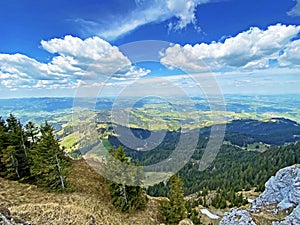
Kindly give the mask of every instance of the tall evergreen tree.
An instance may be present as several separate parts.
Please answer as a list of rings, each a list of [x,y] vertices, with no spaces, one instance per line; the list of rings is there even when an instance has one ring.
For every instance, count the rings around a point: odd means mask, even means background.
[[[7,146],[7,127],[5,122],[2,118],[1,116],[0,118],[0,152],[1,154],[1,150],[5,149]]]
[[[187,217],[187,212],[183,189],[183,183],[179,176],[175,175],[173,175],[169,180],[169,201],[163,201],[160,206],[159,210],[165,221],[169,224],[178,224],[178,222]]]
[[[20,122],[14,115],[10,114],[6,121],[7,123],[7,136],[8,146],[12,146],[13,147],[8,149],[10,150],[6,150],[6,154],[14,152],[14,157],[16,162],[18,162],[18,163],[14,165],[17,166],[17,170],[19,175],[17,177],[21,179],[24,179],[30,175],[29,166],[29,159],[28,150],[26,144],[26,139],[24,131]],[[11,150],[14,149],[14,151]]]
[[[63,150],[60,146],[58,141],[54,135],[54,131],[53,127],[46,122],[44,126],[41,127],[41,136],[39,141],[34,147],[31,151],[32,159],[32,164],[30,168],[31,173],[35,178],[38,186],[41,186],[52,190],[65,189],[66,187],[66,180],[68,173],[68,168],[70,164],[70,159],[64,154]]]
[[[8,145],[7,129],[8,130],[5,122],[2,118],[1,116],[0,118],[0,174],[2,174],[5,170],[5,165],[3,164],[1,158],[2,160],[2,156],[4,149],[6,149]]]
[[[9,179],[15,179],[13,180],[19,179],[21,178],[19,170],[20,170],[19,165],[19,163],[17,157],[17,151],[14,146],[8,146],[7,148],[2,151],[1,159],[1,163],[2,163],[4,167],[2,172],[0,174]]]
[[[124,212],[128,212],[133,211],[139,209],[143,209],[146,207],[147,199],[145,192],[141,185],[142,185],[142,179],[143,175],[140,169],[137,169],[133,172],[128,168],[133,165],[128,158],[125,153],[123,147],[120,147],[116,150],[111,148],[110,154],[114,159],[122,163],[122,165],[120,168],[115,162],[108,162],[108,166],[107,171],[115,176],[119,177],[122,182],[118,183],[110,180],[110,185],[109,189],[113,205],[119,210]],[[134,183],[136,186],[129,186],[128,183]]]

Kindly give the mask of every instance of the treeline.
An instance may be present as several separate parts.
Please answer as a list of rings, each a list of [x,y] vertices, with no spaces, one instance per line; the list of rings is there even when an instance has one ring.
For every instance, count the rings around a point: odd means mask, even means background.
[[[0,175],[5,178],[22,182],[30,183],[51,190],[61,190],[67,188],[67,177],[70,170],[71,160],[64,152],[54,134],[54,129],[50,124],[46,122],[41,127],[37,127],[34,123],[28,122],[24,127],[21,123],[14,115],[10,114],[5,121],[1,116],[0,119]]]
[[[197,149],[194,154],[191,161],[178,173],[183,178],[185,194],[191,194],[196,192],[200,192],[204,190],[211,190],[218,191],[219,195],[216,195],[216,200],[212,204],[218,208],[223,208],[226,201],[226,206],[244,204],[242,200],[242,196],[234,196],[231,194],[243,190],[249,190],[253,187],[255,187],[257,191],[263,191],[267,180],[272,176],[280,169],[292,165],[300,163],[300,143],[297,143],[282,147],[275,147],[268,150],[263,153],[255,152],[249,152],[230,145],[223,145],[218,155],[210,167],[203,171],[198,170],[199,166],[197,160],[201,158],[204,150],[202,149]],[[167,189],[164,183],[159,183],[147,189],[148,194],[154,196],[166,196],[167,192]],[[204,202],[204,198],[200,198]]]

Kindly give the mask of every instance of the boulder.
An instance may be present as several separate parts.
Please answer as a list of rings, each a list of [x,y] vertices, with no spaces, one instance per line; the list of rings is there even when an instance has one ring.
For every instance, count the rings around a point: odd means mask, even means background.
[[[224,216],[220,222],[220,225],[256,225],[256,224],[253,220],[250,214],[247,210],[239,210],[234,208],[229,212],[225,213]]]

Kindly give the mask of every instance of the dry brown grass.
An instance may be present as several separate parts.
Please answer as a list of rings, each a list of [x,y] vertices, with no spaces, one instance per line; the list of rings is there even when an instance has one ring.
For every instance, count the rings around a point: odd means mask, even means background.
[[[116,211],[110,201],[106,182],[100,175],[96,173],[86,164],[84,160],[79,160],[74,162],[74,166],[69,180],[72,185],[73,191],[68,193],[50,193],[35,186],[6,180],[0,177],[0,206],[6,207],[11,211],[12,215],[38,225],[67,225],[71,224],[78,225],[84,224],[97,225],[103,224],[107,225],[144,224],[142,225],[160,224],[157,220],[157,211],[158,199],[151,198],[145,211],[137,212],[130,214],[124,214]]]
[[[261,212],[257,213],[251,213],[251,215],[255,223],[259,225],[270,224],[272,224],[273,221],[279,221],[283,220],[292,212],[293,208],[292,208],[288,210],[279,210],[277,214],[275,214],[269,211],[269,210],[273,210],[277,208],[276,205],[272,205],[264,208]]]

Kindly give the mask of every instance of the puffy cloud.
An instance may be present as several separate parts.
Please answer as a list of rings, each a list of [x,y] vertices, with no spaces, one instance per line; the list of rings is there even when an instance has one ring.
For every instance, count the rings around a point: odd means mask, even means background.
[[[196,28],[196,21],[195,12],[198,5],[207,3],[211,0],[152,0],[144,1],[138,0],[140,1],[136,1],[137,7],[134,11],[123,17],[118,18],[115,23],[110,24],[102,29],[96,27],[94,21],[92,26],[84,24],[87,29],[97,30],[96,32],[102,37],[106,39],[111,40],[116,38],[129,32],[134,30],[139,27],[146,24],[154,22],[162,22],[172,18],[177,18],[177,22],[171,23],[170,27],[174,29],[181,29],[185,28],[189,24],[193,24]]]
[[[293,16],[300,16],[300,0],[293,0],[296,1],[296,5],[288,12],[288,15]]]
[[[1,84],[11,89],[18,87],[54,88],[61,87],[75,88],[81,78],[97,79],[102,75],[104,81],[109,76],[115,76],[119,78],[130,79],[135,79],[139,77],[147,75],[150,71],[132,66],[130,60],[119,51],[118,47],[112,46],[107,42],[97,37],[90,38],[83,40],[78,37],[67,36],[61,39],[53,39],[41,42],[42,47],[49,52],[55,55],[49,63],[42,63],[25,55],[19,54],[0,54],[0,80]],[[121,74],[119,71],[123,71]]]
[[[162,53],[161,63],[170,67],[176,67],[188,71],[202,71],[213,70],[236,69],[250,69],[265,68],[269,67],[269,60],[278,58],[280,52],[290,45],[292,38],[296,36],[300,31],[300,26],[290,25],[289,26],[278,24],[277,25],[269,26],[267,30],[262,30],[256,27],[254,27],[233,37],[225,39],[224,42],[213,42],[209,44],[202,43],[192,46],[188,44],[183,47],[177,44],[168,48],[164,53]]]
[[[284,50],[278,59],[278,61],[279,65],[283,66],[300,65],[300,40],[296,40],[292,42],[284,49]]]
[[[112,78],[115,80],[127,80],[129,78],[133,79],[137,79],[141,77],[145,76],[151,72],[151,70],[142,68],[138,68],[131,66],[130,68],[122,71],[117,72]]]
[[[16,54],[12,55],[8,54],[0,54],[0,70],[1,74],[12,75],[17,75],[22,78],[45,78],[47,77],[44,65],[33,59],[21,54]]]
[[[167,3],[167,7],[172,14],[174,14],[175,17],[179,18],[179,20],[177,24],[175,24],[175,28],[178,29],[182,29],[188,25],[190,23],[194,24],[195,26],[196,19],[195,14],[196,6],[201,3],[205,3],[209,1],[198,1],[188,0],[190,1],[182,0],[175,1],[173,0],[169,0],[165,3]]]
[[[42,41],[41,43],[42,47],[51,53],[57,53],[60,55],[59,62],[66,63],[74,67],[74,66],[81,69],[92,68],[98,70],[96,72],[102,74],[109,75],[131,64],[128,58],[119,51],[118,47],[112,46],[107,42],[98,37],[88,38],[85,41],[77,37],[66,36],[62,39],[58,39],[56,38],[49,41]]]

